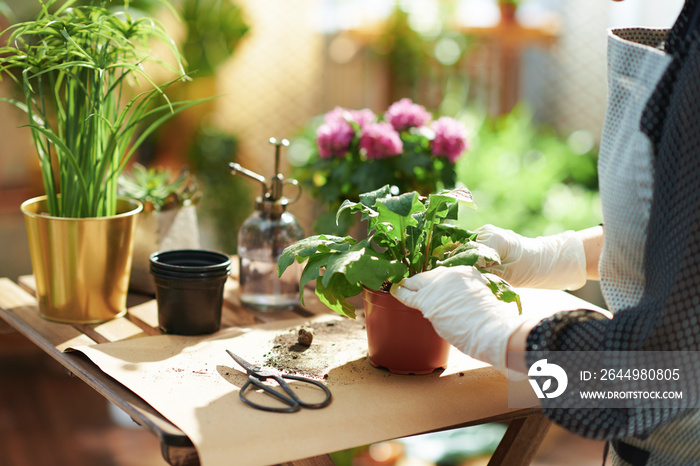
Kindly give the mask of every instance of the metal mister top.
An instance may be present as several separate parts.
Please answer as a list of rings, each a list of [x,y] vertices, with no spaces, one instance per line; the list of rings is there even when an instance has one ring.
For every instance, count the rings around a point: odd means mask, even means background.
[[[279,140],[273,137],[269,139],[269,143],[275,145],[275,173],[269,181],[265,177],[243,167],[239,163],[230,162],[229,169],[232,175],[239,173],[261,183],[262,187],[262,195],[256,198],[256,209],[267,213],[280,214],[286,210],[287,205],[294,203],[301,197],[301,187],[296,179],[285,178],[279,169],[280,161],[280,152],[282,146],[288,147],[290,142],[286,139]],[[283,195],[283,188],[287,183],[297,187],[297,195],[291,200]]]

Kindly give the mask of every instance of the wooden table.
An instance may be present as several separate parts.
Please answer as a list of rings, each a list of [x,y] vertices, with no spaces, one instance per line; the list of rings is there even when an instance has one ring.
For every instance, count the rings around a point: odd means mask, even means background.
[[[43,319],[38,315],[36,301],[31,293],[33,286],[33,277],[21,277],[18,284],[6,278],[0,278],[0,317],[55,359],[66,368],[128,414],[138,424],[149,430],[160,440],[164,459],[171,465],[199,465],[199,458],[191,440],[177,427],[129,389],[102,371],[90,360],[80,352],[63,352],[68,347],[117,341],[161,334],[157,324],[157,308],[155,301],[146,296],[130,296],[129,311],[125,316],[99,325],[69,325],[56,323]],[[509,428],[488,464],[497,465],[525,465],[530,463],[551,424],[536,408],[501,412],[494,412],[485,417],[470,419],[459,425],[444,425],[442,430],[494,422],[509,422]],[[224,308],[222,322],[224,327],[248,327],[273,320],[307,317],[324,310],[312,305],[307,309],[269,313],[262,313],[243,307],[237,299],[237,293],[228,292]],[[284,464],[307,465],[333,465],[329,456],[324,455]],[[227,287],[237,288],[236,280],[231,278]],[[389,439],[377,438],[377,442]]]

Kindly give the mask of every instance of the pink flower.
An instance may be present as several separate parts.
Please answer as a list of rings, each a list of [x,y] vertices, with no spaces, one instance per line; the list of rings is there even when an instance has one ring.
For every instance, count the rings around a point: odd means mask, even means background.
[[[335,109],[327,113],[324,118],[325,123],[318,128],[316,142],[319,151],[319,155],[323,158],[328,158],[333,156],[342,157],[348,152],[351,143],[355,135],[355,132],[351,124],[345,119],[351,117],[350,113],[346,110],[340,107],[336,107]]]
[[[376,159],[389,157],[399,155],[403,149],[403,144],[398,134],[391,124],[384,122],[367,124],[363,129],[363,133],[360,142],[360,148],[365,150],[366,154],[369,159]]]
[[[369,109],[365,109],[359,110],[351,110],[350,114],[353,120],[358,123],[361,128],[364,128],[368,124],[376,122],[377,118],[375,114]]]
[[[385,114],[385,120],[389,122],[398,132],[411,127],[419,127],[428,123],[432,116],[424,107],[418,104],[414,104],[409,98],[404,98],[391,105]]]
[[[450,117],[441,117],[430,126],[435,133],[435,138],[431,141],[432,153],[437,156],[446,156],[451,163],[455,163],[461,156],[465,150],[469,149],[470,143],[467,137],[466,129],[462,124]]]
[[[326,113],[324,117],[324,122],[329,124],[340,123],[347,123],[347,119],[351,118],[351,111],[341,107],[337,106],[332,110]]]

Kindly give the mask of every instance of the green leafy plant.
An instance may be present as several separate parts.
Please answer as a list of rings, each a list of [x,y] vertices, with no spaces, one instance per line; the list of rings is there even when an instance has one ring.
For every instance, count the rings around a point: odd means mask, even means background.
[[[134,18],[128,12],[128,0],[122,10],[114,8],[105,0],[82,6],[73,0],[39,0],[41,8],[36,19],[13,25],[6,32],[9,41],[0,51],[3,60],[0,70],[17,82],[22,91],[23,99],[3,98],[27,113],[28,123],[38,155],[50,215],[62,217],[96,217],[116,214],[118,178],[130,158],[145,139],[160,125],[175,114],[204,100],[171,102],[163,90],[170,84],[186,77],[177,46],[160,23],[149,17]],[[146,70],[147,61],[168,69],[179,77],[163,85],[158,85]],[[163,43],[175,58],[176,66],[170,66],[153,55],[151,47],[153,41]],[[129,91],[140,86],[146,87],[145,91]]]
[[[300,296],[303,304],[303,288],[309,281],[316,280],[316,294],[324,304],[339,314],[351,318],[355,318],[355,308],[347,299],[361,293],[364,287],[374,290],[386,289],[392,284],[400,283],[404,278],[441,266],[448,267],[462,265],[481,267],[500,260],[496,251],[476,241],[476,234],[455,226],[459,204],[473,205],[472,195],[466,187],[421,197],[416,191],[392,196],[389,185],[377,190],[360,195],[360,202],[346,200],[339,209],[337,215],[346,210],[359,215],[368,224],[368,238],[359,240],[349,236],[318,235],[309,237],[285,249],[278,260],[278,272],[280,276],[295,261],[306,262],[300,278]],[[491,290],[502,301],[516,303],[520,312],[520,299],[507,282],[489,275],[488,283]]]
[[[148,168],[139,163],[135,163],[130,173],[123,173],[119,179],[119,194],[141,201],[144,206],[144,212],[159,211],[175,207],[194,205],[199,201],[201,195],[193,175],[187,170],[182,170],[178,176],[174,176],[169,169],[160,167],[154,168]]]

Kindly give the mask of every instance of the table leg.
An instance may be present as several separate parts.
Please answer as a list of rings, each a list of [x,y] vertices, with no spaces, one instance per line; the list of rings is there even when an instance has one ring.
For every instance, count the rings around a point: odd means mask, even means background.
[[[170,466],[199,466],[200,463],[198,455],[194,447],[180,447],[167,445],[163,443],[161,445],[163,457]]]
[[[538,449],[551,425],[551,421],[541,413],[511,420],[504,436],[490,460],[488,466],[509,465],[507,466],[529,465],[532,461]]]
[[[164,446],[163,456],[171,466],[199,466],[200,464],[198,456],[194,448],[181,448],[169,446]],[[290,462],[285,462],[276,466],[335,466],[329,455],[325,454],[319,456],[307,458]]]
[[[335,466],[329,455],[325,455],[317,456],[291,462],[283,463],[277,466]]]

